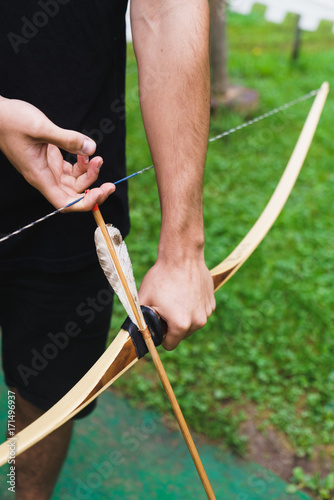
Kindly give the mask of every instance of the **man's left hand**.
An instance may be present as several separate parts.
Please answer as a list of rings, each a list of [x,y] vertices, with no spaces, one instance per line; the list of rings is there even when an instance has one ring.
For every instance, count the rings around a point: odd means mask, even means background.
[[[180,265],[170,265],[158,259],[156,263],[145,276],[139,289],[139,298],[141,303],[153,308],[168,324],[168,332],[163,344],[165,350],[174,350],[181,341],[206,324],[208,318],[215,308],[214,290],[212,277],[203,259],[195,260],[183,259]]]

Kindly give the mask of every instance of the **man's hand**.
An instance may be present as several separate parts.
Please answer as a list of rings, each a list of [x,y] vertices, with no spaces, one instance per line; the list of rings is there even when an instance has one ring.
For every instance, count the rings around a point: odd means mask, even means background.
[[[185,258],[176,265],[168,265],[168,263],[157,260],[156,264],[150,269],[143,279],[139,292],[140,302],[153,308],[168,324],[168,333],[163,343],[164,349],[171,350],[176,348],[180,341],[205,325],[209,317],[215,308],[214,290],[212,277],[203,259],[189,260]]]
[[[56,208],[60,208],[77,199],[97,178],[103,162],[102,157],[96,157],[89,161],[88,155],[94,154],[96,147],[95,142],[81,133],[60,128],[54,124],[40,111],[35,107],[23,101],[6,99],[0,96],[0,149],[12,164],[24,177],[28,182],[42,193]],[[91,210],[95,203],[101,204],[116,189],[112,183],[105,183],[101,187],[92,189],[80,202],[74,205],[68,210],[79,211]],[[62,148],[68,152],[78,154],[78,162],[73,166],[64,160],[58,148]]]

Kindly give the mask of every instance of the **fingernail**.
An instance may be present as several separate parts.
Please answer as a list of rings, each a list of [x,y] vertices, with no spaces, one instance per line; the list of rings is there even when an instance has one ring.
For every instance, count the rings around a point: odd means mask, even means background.
[[[102,169],[101,168],[103,164],[103,160],[101,160],[98,164],[98,169]]]
[[[96,145],[95,145],[94,141],[93,141],[89,139],[85,139],[84,142],[82,150],[82,153],[85,155],[91,155],[94,153]]]
[[[89,156],[84,156],[82,157],[85,164],[88,164],[89,162]]]

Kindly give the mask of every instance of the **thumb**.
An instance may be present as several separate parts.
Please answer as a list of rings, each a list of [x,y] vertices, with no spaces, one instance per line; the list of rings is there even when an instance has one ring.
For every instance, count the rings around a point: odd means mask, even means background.
[[[50,121],[49,120],[48,126],[44,128],[42,140],[46,142],[54,145],[66,151],[71,153],[83,155],[88,156],[92,155],[96,149],[96,143],[91,139],[87,136],[81,133],[71,130],[64,129],[57,126]]]

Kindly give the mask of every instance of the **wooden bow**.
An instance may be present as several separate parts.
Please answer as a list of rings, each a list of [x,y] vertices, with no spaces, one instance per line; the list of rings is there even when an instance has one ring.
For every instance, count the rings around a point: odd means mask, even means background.
[[[126,328],[122,328],[114,340],[101,357],[76,385],[57,403],[53,407],[34,422],[15,436],[16,455],[20,454],[39,441],[73,417],[91,402],[132,366],[138,361],[137,352],[129,332]],[[252,228],[231,254],[211,271],[216,292],[243,264],[261,242],[279,215],[296,181],[311,143],[323,109],[330,86],[325,81],[316,97],[312,106],[292,155],[274,192],[264,210]],[[0,466],[6,464],[8,457],[8,445],[7,441],[0,445]]]

